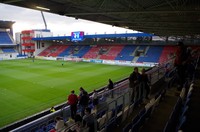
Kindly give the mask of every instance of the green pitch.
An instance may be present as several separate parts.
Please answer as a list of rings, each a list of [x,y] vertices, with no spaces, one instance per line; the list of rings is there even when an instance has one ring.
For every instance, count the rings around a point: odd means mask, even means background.
[[[31,59],[26,59],[23,60],[0,61],[0,127],[31,115],[44,110],[48,109],[53,106],[64,102],[72,89],[74,89],[77,95],[79,92],[79,87],[81,86],[90,92],[94,89],[97,89],[104,86],[108,84],[108,79],[111,78],[114,82],[123,78],[128,77],[133,70],[133,67],[121,66],[115,66],[99,64],[79,62],[78,63],[74,62],[51,61],[43,60],[36,60],[33,63]],[[64,64],[62,67],[62,63]]]

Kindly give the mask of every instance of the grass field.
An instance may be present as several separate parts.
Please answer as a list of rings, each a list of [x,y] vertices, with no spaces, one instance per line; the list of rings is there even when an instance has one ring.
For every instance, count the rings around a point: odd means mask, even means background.
[[[79,62],[64,62],[64,66],[61,66],[62,62],[60,61],[34,60],[35,62],[29,59],[23,60],[0,61],[0,127],[31,115],[46,109],[49,109],[50,107],[64,102],[72,89],[74,89],[77,95],[79,92],[79,87],[82,86],[89,92],[93,90],[101,87],[107,85],[109,77],[114,81],[116,81],[128,76],[133,71],[133,67],[119,66],[115,66],[99,64]]]

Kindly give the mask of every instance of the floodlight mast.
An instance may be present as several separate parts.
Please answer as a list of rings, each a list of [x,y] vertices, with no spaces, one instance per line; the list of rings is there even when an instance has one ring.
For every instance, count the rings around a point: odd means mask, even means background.
[[[42,10],[41,13],[45,26],[46,31],[47,30],[47,26],[46,21]]]

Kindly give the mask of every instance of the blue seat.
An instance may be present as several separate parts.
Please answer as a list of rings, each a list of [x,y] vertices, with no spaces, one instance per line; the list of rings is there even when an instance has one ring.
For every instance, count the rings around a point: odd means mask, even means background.
[[[183,127],[186,121],[186,116],[183,116],[183,117],[179,123],[176,128],[176,132],[179,132],[177,131],[183,129]]]
[[[118,112],[122,111],[123,105],[122,103],[121,105],[117,106],[116,111],[117,109],[117,113],[120,113]]]
[[[179,119],[180,114],[182,105],[182,101],[181,97],[179,97],[176,103],[172,112],[168,121],[166,125],[165,124],[164,132],[168,132],[175,131],[176,125]]]
[[[130,131],[132,127],[132,123],[133,122],[129,123],[123,128],[123,132],[129,132],[129,129]]]
[[[135,124],[140,118],[139,114],[137,114],[132,120],[132,124]]]
[[[187,97],[186,98],[186,102],[185,100],[184,106],[189,105],[190,101],[190,96],[192,95],[188,93]]]
[[[153,104],[151,107],[146,110],[146,118],[149,118],[151,115],[153,108]]]
[[[140,118],[137,122],[132,125],[131,131],[134,132],[138,132],[140,128]]]
[[[144,115],[146,111],[146,109],[144,107],[141,111],[140,109],[139,116],[140,116]]]
[[[184,117],[185,116],[187,112],[189,107],[187,105],[183,107],[181,114],[180,119]]]

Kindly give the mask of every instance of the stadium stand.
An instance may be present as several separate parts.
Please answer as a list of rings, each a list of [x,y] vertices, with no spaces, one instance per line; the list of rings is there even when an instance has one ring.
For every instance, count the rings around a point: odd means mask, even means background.
[[[177,51],[177,47],[175,46],[164,46],[163,50],[159,59],[160,64],[161,63],[165,62],[171,57],[175,55]]]
[[[134,57],[133,55],[132,55],[136,48],[136,46],[127,45],[125,46],[124,47],[121,51],[117,56],[115,59],[116,60],[123,60],[132,61]]]
[[[14,48],[1,48],[4,54],[5,53],[15,53],[16,52]]]
[[[118,45],[114,46],[110,46],[106,48],[109,50],[105,53],[106,54],[100,55],[99,59],[108,60],[114,60],[119,53],[120,53],[124,46],[120,46],[122,45],[118,46],[120,45],[116,46]]]
[[[140,56],[137,62],[153,62],[158,63],[159,61],[160,56],[162,52],[163,48],[162,46],[150,46],[150,47],[147,52],[146,55],[142,56]],[[144,47],[143,48],[144,50]]]
[[[52,49],[50,54],[47,55],[49,56],[56,57],[57,56],[65,50],[68,46],[66,45],[59,45],[57,46]]]
[[[70,46],[64,50],[64,51],[57,56],[62,57],[72,55],[75,53],[75,48],[77,47],[73,46]]]
[[[53,44],[52,46],[50,46],[44,50],[42,52],[37,55],[39,56],[46,56],[52,52],[50,51],[54,48]]]
[[[51,56],[56,57],[57,56],[67,48],[69,46],[63,45],[52,45],[50,46],[44,50],[40,53],[39,52],[38,56]]]
[[[3,53],[2,49],[0,47],[0,53]]]
[[[13,44],[13,42],[11,38],[7,32],[0,31],[0,44]]]
[[[96,46],[92,47],[83,57],[84,58],[91,58],[92,59],[97,58],[97,57],[99,53],[100,47]]]
[[[84,46],[78,46],[79,50],[78,48],[78,52],[77,50],[76,53],[75,52],[74,56],[80,57],[80,58],[84,56],[90,49],[91,47],[88,45]]]
[[[71,45],[67,46],[61,45],[54,45],[50,46],[39,54],[39,56],[49,56],[56,57],[75,56],[80,58],[93,59],[112,60],[116,60],[131,61],[139,63],[147,62],[154,63],[160,63],[160,64],[165,62],[171,58],[174,57],[177,51],[177,47],[175,46],[158,46],[160,45],[155,46],[151,46],[139,45],[141,46],[133,45],[124,45],[126,46],[120,45],[116,45],[112,46],[108,45],[99,45],[91,47],[90,45],[81,45],[83,46]],[[192,47],[193,49],[197,49],[197,47]]]

